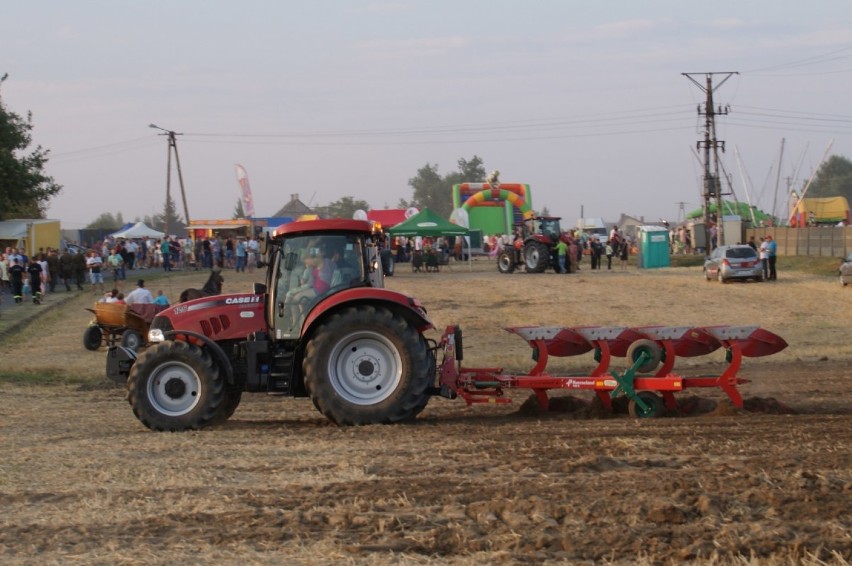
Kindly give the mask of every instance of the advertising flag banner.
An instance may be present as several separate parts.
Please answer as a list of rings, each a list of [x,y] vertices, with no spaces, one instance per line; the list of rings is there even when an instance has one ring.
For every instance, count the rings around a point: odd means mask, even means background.
[[[251,190],[247,173],[244,167],[239,164],[235,164],[235,169],[238,182],[240,189],[241,200],[244,212],[248,218],[252,218],[255,214]]]

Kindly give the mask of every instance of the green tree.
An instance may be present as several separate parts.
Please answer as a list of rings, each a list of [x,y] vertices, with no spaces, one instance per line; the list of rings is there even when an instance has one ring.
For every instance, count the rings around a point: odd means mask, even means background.
[[[457,161],[458,168],[457,172],[450,173],[444,178],[449,185],[451,191],[452,185],[467,182],[481,182],[485,180],[487,176],[482,158],[475,156],[469,161],[462,158]]]
[[[457,163],[458,171],[449,173],[442,178],[439,174],[437,165],[427,164],[418,171],[416,176],[408,180],[409,184],[413,189],[413,196],[410,202],[406,203],[402,198],[399,205],[406,204],[403,208],[414,206],[420,209],[428,208],[445,218],[449,217],[452,211],[452,185],[464,182],[481,182],[485,180],[486,174],[482,159],[475,155],[471,160],[459,159]]]
[[[120,219],[122,213],[118,213],[118,217],[114,217],[111,213],[107,212],[103,213],[85,227],[85,229],[95,229],[115,231],[123,225],[123,223]]]
[[[342,218],[351,219],[356,210],[362,210],[366,211],[370,210],[369,204],[363,200],[357,200],[350,196],[346,196],[329,204],[326,209],[327,216],[331,218]]]
[[[31,132],[33,128],[31,112],[27,113],[26,120],[16,113],[8,111],[0,98],[0,220],[18,217],[43,218],[50,198],[60,193],[63,187],[56,183],[52,177],[45,175],[44,169],[50,152],[39,145],[29,152],[28,149],[32,141]],[[8,75],[4,75],[0,80],[1,85]]]
[[[232,217],[232,219],[243,219],[246,217],[241,199],[238,198]]]
[[[842,156],[833,155],[821,165],[805,197],[821,197],[844,196],[852,204],[852,161]]]
[[[177,211],[174,200],[169,196],[165,202],[163,212],[156,215],[153,219],[153,228],[170,234],[183,235],[186,230],[186,224]]]

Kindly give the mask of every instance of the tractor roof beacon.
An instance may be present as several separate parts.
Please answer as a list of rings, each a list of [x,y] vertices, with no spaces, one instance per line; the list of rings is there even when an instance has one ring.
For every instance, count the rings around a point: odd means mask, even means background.
[[[412,419],[423,410],[434,391],[437,345],[422,334],[433,327],[423,307],[414,298],[383,288],[383,276],[371,222],[339,219],[295,222],[280,227],[263,239],[261,249],[267,269],[266,284],[257,284],[251,293],[206,297],[174,305],[153,319],[149,333],[150,346],[138,355],[118,345],[109,349],[106,372],[115,381],[126,381],[130,405],[137,418],[150,429],[174,431],[200,428],[225,421],[234,413],[245,391],[310,398],[318,410],[336,424],[351,425],[398,422]]]

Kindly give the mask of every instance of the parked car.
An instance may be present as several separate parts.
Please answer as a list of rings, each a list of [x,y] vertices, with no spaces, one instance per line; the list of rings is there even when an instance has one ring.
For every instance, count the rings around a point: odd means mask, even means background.
[[[704,275],[707,281],[715,278],[723,284],[733,279],[753,279],[757,281],[763,281],[763,271],[761,262],[755,250],[747,245],[724,245],[716,248],[704,262]]]
[[[839,268],[839,272],[841,285],[845,287],[847,285],[852,283],[852,251],[841,261]]]

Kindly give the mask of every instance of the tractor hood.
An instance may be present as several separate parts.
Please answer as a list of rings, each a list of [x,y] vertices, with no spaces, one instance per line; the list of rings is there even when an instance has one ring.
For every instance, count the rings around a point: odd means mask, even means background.
[[[204,335],[214,341],[234,339],[243,339],[250,334],[266,330],[264,315],[264,303],[265,295],[261,294],[243,293],[245,294],[217,295],[204,297],[171,306],[157,315],[152,322],[151,331],[155,334],[159,331],[183,330]],[[158,338],[149,335],[154,341]]]

